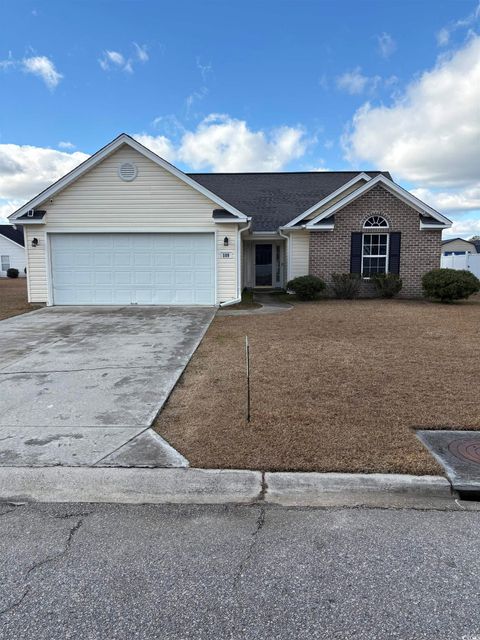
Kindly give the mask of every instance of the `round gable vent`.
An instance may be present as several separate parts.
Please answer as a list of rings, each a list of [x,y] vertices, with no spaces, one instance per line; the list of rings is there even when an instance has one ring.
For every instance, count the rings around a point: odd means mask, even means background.
[[[136,165],[130,162],[125,162],[120,165],[118,170],[118,174],[121,179],[125,181],[131,181],[135,179],[137,175],[137,169]]]

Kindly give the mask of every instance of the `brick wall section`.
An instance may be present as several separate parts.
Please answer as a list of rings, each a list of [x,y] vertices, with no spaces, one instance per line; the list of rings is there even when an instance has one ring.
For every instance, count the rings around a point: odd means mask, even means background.
[[[332,273],[345,273],[350,271],[350,253],[351,233],[355,231],[363,231],[363,223],[370,215],[381,215],[387,219],[390,226],[389,231],[401,231],[400,276],[404,282],[400,297],[422,297],[421,278],[424,273],[440,266],[441,244],[441,230],[419,230],[419,213],[378,184],[368,192],[339,211],[335,215],[335,229],[331,231],[310,231],[309,272],[330,283]],[[361,296],[375,295],[373,285],[368,281],[362,281]]]

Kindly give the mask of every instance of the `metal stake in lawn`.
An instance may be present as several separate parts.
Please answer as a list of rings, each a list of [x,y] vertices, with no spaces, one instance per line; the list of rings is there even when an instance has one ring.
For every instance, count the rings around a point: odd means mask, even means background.
[[[247,422],[250,422],[250,353],[248,337],[249,336],[245,336],[245,348],[246,370],[247,394],[246,412],[246,416]]]

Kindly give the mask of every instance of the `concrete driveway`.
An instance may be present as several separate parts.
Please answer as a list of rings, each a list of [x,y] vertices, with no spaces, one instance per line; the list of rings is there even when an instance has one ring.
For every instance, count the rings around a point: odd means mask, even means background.
[[[0,465],[93,465],[185,466],[187,461],[149,428],[174,386],[213,318],[214,309],[202,307],[54,307],[0,321]]]

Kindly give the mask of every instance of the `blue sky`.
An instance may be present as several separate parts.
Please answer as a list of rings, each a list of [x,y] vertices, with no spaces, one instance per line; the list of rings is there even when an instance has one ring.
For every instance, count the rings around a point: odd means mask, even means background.
[[[240,1],[67,1],[30,2],[0,0],[0,22],[10,28],[1,32],[0,51],[0,215],[10,211],[124,130],[182,168],[200,171],[390,169],[396,180],[456,221],[452,235],[480,234],[480,63],[479,12],[477,0],[343,1],[284,0]]]

